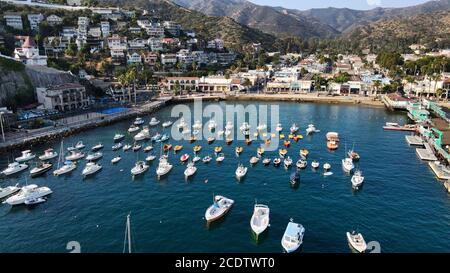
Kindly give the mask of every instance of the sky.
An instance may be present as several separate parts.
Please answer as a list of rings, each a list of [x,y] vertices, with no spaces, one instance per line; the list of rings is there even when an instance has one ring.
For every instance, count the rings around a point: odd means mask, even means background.
[[[354,9],[364,10],[371,9],[377,7],[401,7],[410,6],[423,3],[429,0],[248,0],[254,3],[261,5],[274,6],[282,6],[282,7],[295,9],[304,10],[312,8],[322,8],[333,7],[342,8],[344,7]]]

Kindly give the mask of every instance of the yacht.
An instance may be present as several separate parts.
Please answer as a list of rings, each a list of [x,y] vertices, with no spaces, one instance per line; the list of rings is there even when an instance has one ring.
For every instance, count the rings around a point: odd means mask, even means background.
[[[154,155],[148,155],[150,156],[146,157],[146,161],[150,162],[156,159],[156,156]]]
[[[317,130],[313,124],[309,124],[307,129],[306,130],[306,134],[309,135],[314,133],[318,133],[320,131],[318,130]]]
[[[188,178],[196,173],[197,170],[197,166],[196,168],[193,162],[189,162],[191,163],[188,163],[186,170],[184,172],[185,178]]]
[[[290,168],[292,164],[293,161],[292,160],[289,156],[285,159],[284,160],[284,165],[286,169]]]
[[[223,162],[225,158],[225,155],[223,153],[219,153],[216,159],[216,162]]]
[[[26,200],[33,198],[41,198],[46,196],[52,194],[52,192],[50,188],[46,187],[39,187],[34,184],[33,184],[22,187],[18,194],[12,196],[7,199],[4,203],[6,203],[13,206],[15,205],[19,205],[24,204]]]
[[[102,166],[96,163],[92,162],[88,162],[82,172],[82,175],[85,177],[92,175],[96,173],[102,169]]]
[[[147,146],[143,149],[144,152],[147,153],[153,150],[153,146],[149,145]]]
[[[0,188],[0,199],[2,199],[12,195],[20,191],[21,190],[20,186],[19,188],[17,183],[15,186],[9,186],[4,188]]]
[[[131,172],[132,176],[136,176],[142,174],[148,170],[149,169],[149,165],[145,164],[147,163],[143,161],[137,161],[135,165],[131,170]]]
[[[28,165],[26,164],[15,162],[8,164],[8,167],[1,172],[3,175],[7,176],[15,174],[25,170],[28,168]]]
[[[271,159],[269,158],[264,158],[262,162],[264,166],[265,165],[266,166],[270,164],[271,163]]]
[[[139,151],[142,147],[143,146],[137,143],[135,143],[132,148],[133,151],[135,152]]]
[[[128,130],[128,134],[129,132],[130,134],[136,132],[140,130],[140,127],[133,124],[133,125],[130,126]]]
[[[82,141],[78,141],[75,145],[76,146],[70,147],[69,147],[66,149],[70,152],[71,151],[77,150],[81,150],[85,148],[86,146]]]
[[[118,142],[120,143],[115,144],[110,148],[114,151],[120,150],[123,146],[122,142]]]
[[[247,173],[248,168],[243,166],[241,163],[236,170],[235,172],[236,176],[237,179],[239,180],[244,177]]]
[[[202,129],[202,125],[201,121],[197,120],[192,127],[193,130],[200,130]]]
[[[26,162],[35,158],[36,156],[35,154],[31,154],[33,153],[29,150],[24,150],[26,151],[22,151],[22,155],[21,156],[16,158],[15,161],[19,163]]]
[[[31,177],[36,177],[41,175],[45,173],[51,169],[53,165],[51,163],[45,162],[41,162],[37,164],[35,168],[31,169],[30,172]]]
[[[268,206],[267,205],[259,204],[255,204],[254,209],[254,211],[250,221],[250,225],[254,233],[258,236],[266,230],[269,226],[269,220],[270,220],[269,216],[270,210]]]
[[[150,134],[149,129],[148,127],[144,127],[139,133],[134,136],[134,140],[137,141],[141,141],[145,140],[150,139]]]
[[[265,124],[259,124],[256,129],[259,131],[262,131],[266,129],[267,127],[267,125]]]
[[[290,184],[293,186],[297,186],[300,182],[300,176],[298,172],[296,171],[297,172],[293,172],[290,177]]]
[[[303,159],[299,159],[296,164],[297,168],[302,169],[303,169],[307,167],[307,161]]]
[[[127,151],[131,149],[133,147],[129,144],[126,144],[122,147],[123,151]]]
[[[104,155],[100,152],[96,152],[92,154],[89,154],[88,157],[87,155],[85,159],[88,161],[96,161],[102,158],[103,156]]]
[[[167,128],[171,126],[173,123],[172,121],[167,121],[163,123],[162,126],[163,128]]]
[[[208,163],[212,160],[211,156],[208,155],[206,156],[202,159],[203,163],[207,164]]]
[[[351,173],[353,171],[354,167],[353,160],[350,158],[344,158],[346,159],[342,159],[342,164],[343,170],[347,173]]]
[[[114,142],[118,142],[122,141],[125,137],[125,135],[121,134],[115,134],[114,138],[113,139]]]
[[[205,218],[208,223],[209,223],[218,219],[224,216],[230,209],[233,205],[235,201],[219,195],[215,195],[217,196],[214,196],[213,204],[209,207],[208,208],[205,213]]]
[[[180,159],[181,162],[186,162],[189,158],[190,157],[189,154],[185,154],[181,156]]]
[[[92,153],[93,152],[96,152],[104,148],[103,144],[101,143],[100,143],[96,145],[91,148]]]
[[[292,219],[291,220],[288,224],[282,239],[281,242],[283,248],[287,253],[291,253],[295,251],[300,247],[303,242],[304,232],[305,234],[305,228],[300,224],[294,223]]]
[[[356,171],[354,175],[353,175],[351,179],[352,185],[353,188],[355,189],[359,189],[359,188],[362,184],[364,181],[364,177],[362,176],[362,172],[358,170],[359,171]]]
[[[117,156],[115,157],[111,160],[112,165],[113,164],[116,164],[121,161],[122,157],[121,159],[121,156]]]
[[[156,133],[152,138],[151,136],[151,141],[156,142],[161,139],[162,135],[158,133]]]
[[[273,161],[274,166],[277,167],[280,165],[281,161],[281,159],[279,158],[275,158]]]
[[[348,243],[352,249],[360,253],[362,253],[366,251],[367,247],[366,243],[361,233],[358,233],[355,231],[350,232],[352,233],[348,232],[346,234]]]
[[[157,120],[154,116],[149,123],[150,126],[155,126],[159,124],[160,122],[161,121]]]
[[[316,169],[319,168],[320,164],[318,161],[314,160],[311,164],[312,168]]]
[[[212,131],[216,129],[217,125],[218,124],[214,121],[216,120],[210,119],[210,121],[208,123],[208,127],[209,131]]]
[[[283,128],[281,123],[278,123],[276,129],[277,132],[279,132],[283,131]]]
[[[259,158],[254,156],[252,158],[251,156],[250,163],[251,164],[253,165],[258,163],[259,162]]]
[[[185,122],[184,118],[181,118],[178,124],[177,123],[177,128],[180,130],[186,127],[187,127],[187,123]]]
[[[142,118],[138,117],[137,117],[134,122],[133,124],[137,126],[144,124],[145,122]]]
[[[290,130],[291,134],[292,134],[296,133],[299,129],[299,128],[294,122],[290,128]]]
[[[58,155],[58,153],[54,151],[54,150],[50,148],[50,149],[45,150],[43,155],[39,156],[39,159],[43,161],[50,160],[56,158]]]
[[[166,158],[161,157],[159,161],[159,163],[158,167],[156,171],[156,173],[158,177],[158,179],[163,176],[169,173],[173,167],[168,161]]]
[[[69,161],[76,161],[81,159],[85,157],[85,154],[80,151],[76,150],[70,152],[70,155],[66,156],[66,158],[65,159]]]
[[[54,177],[55,176],[58,176],[66,174],[71,172],[77,168],[75,167],[77,167],[75,163],[71,161],[65,161],[63,165],[53,172]]]

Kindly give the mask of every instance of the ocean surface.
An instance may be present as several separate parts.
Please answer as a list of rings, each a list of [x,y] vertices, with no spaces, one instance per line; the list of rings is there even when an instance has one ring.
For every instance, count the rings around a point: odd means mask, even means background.
[[[405,113],[392,113],[383,109],[346,105],[282,103],[271,102],[266,105],[279,105],[280,117],[286,136],[292,123],[297,123],[304,138],[296,144],[293,140],[288,154],[296,161],[301,147],[309,150],[308,168],[300,171],[301,183],[297,189],[290,188],[289,177],[293,169],[286,171],[284,167],[264,166],[260,163],[251,168],[249,162],[261,141],[255,141],[248,147],[242,139],[228,146],[221,140],[209,146],[205,140],[191,144],[187,141],[170,141],[172,145],[181,144],[185,147],[176,155],[170,151],[169,161],[175,166],[166,178],[158,180],[155,173],[157,161],[151,162],[149,172],[133,180],[130,171],[136,161],[145,159],[146,153],[111,151],[113,134],[120,132],[127,134],[126,143],[134,143],[126,132],[133,120],[125,121],[106,127],[90,130],[64,139],[65,147],[82,140],[89,148],[101,141],[105,146],[104,157],[100,162],[104,169],[92,177],[83,180],[81,172],[87,162],[83,159],[69,176],[53,177],[50,172],[40,178],[29,178],[29,169],[16,176],[0,179],[0,186],[32,184],[50,187],[53,191],[47,202],[34,207],[0,205],[1,237],[0,252],[70,252],[65,247],[70,240],[79,242],[82,252],[123,252],[126,217],[131,212],[132,248],[136,252],[282,252],[280,240],[291,217],[306,228],[302,252],[350,252],[346,239],[346,232],[356,229],[363,234],[367,242],[378,241],[382,252],[450,252],[450,199],[441,182],[437,181],[428,166],[418,159],[413,148],[408,146],[403,136],[408,133],[383,131],[382,126],[387,122],[407,123]],[[185,153],[193,155],[192,146],[202,144],[201,156],[213,155],[215,145],[222,145],[226,158],[221,165],[213,161],[207,165],[199,161],[197,174],[186,182],[183,173],[186,166],[179,163],[179,157]],[[362,189],[356,192],[351,189],[350,177],[342,171],[341,160],[345,155],[345,146],[354,148],[362,157],[356,167],[363,171],[365,181]],[[207,227],[204,217],[205,210],[211,205],[213,193],[223,195],[234,200],[235,204],[224,219]],[[255,200],[270,207],[270,228],[256,242],[249,224]],[[329,131],[339,132],[341,140],[340,148],[332,153],[326,149],[325,135]],[[310,165],[315,158],[322,164],[328,161],[332,166],[333,176],[324,177],[322,167],[315,172]],[[150,116],[145,117],[147,125],[152,116],[162,121],[177,119],[170,117],[171,105]],[[246,178],[239,183],[235,177],[235,171],[239,162],[250,167]],[[49,146],[59,151],[60,141],[30,147],[38,156]],[[20,155],[20,150],[1,157],[0,168],[4,168],[11,159]],[[305,129],[311,122],[322,132],[306,137]],[[118,153],[124,159],[114,167],[110,161]],[[152,135],[158,132],[171,132],[160,125],[151,129]],[[234,150],[238,144],[245,148],[240,157],[236,157]],[[266,152],[266,157],[277,157],[278,151]],[[154,143],[155,154],[159,156],[160,146]],[[216,103],[224,109],[229,102]],[[258,102],[238,102],[247,105]],[[204,117],[203,124],[210,119]]]

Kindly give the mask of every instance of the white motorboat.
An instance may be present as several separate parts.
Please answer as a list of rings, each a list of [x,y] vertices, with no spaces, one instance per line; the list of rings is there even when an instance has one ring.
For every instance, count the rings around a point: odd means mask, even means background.
[[[307,167],[307,161],[303,159],[299,159],[296,164],[297,168],[302,169],[303,169]]]
[[[223,153],[219,153],[216,159],[216,162],[223,162],[225,158],[225,155]]]
[[[112,146],[112,150],[115,151],[116,151],[122,148],[123,146],[123,144],[119,142],[119,143],[116,144]]]
[[[353,160],[350,158],[344,158],[346,159],[342,159],[342,164],[343,170],[347,173],[351,173],[353,171],[354,167]]]
[[[122,157],[121,159],[121,156],[117,156],[115,157],[111,160],[112,165],[113,164],[116,164],[121,161]]]
[[[352,249],[358,251],[356,252],[362,253],[366,251],[367,247],[366,243],[361,233],[358,233],[355,231],[350,232],[352,233],[348,232],[346,234],[348,243]]]
[[[157,120],[154,116],[149,123],[150,126],[155,126],[159,124],[160,122],[161,121]]]
[[[146,153],[147,153],[153,150],[153,146],[149,145],[145,147],[143,151]]]
[[[264,166],[265,165],[266,166],[270,164],[272,160],[269,158],[264,158],[262,162]]]
[[[150,162],[156,159],[156,156],[154,155],[148,155],[150,156],[146,157],[146,161]]]
[[[290,130],[291,134],[292,134],[296,133],[299,129],[299,128],[294,122],[290,128]]]
[[[50,149],[45,150],[43,155],[39,156],[39,159],[43,161],[50,160],[56,158],[58,155],[58,153],[54,151],[54,150],[50,148]]]
[[[41,162],[37,164],[35,168],[31,169],[30,172],[31,177],[36,177],[45,173],[51,169],[53,165],[51,163],[47,162]]]
[[[135,143],[132,148],[133,151],[135,152],[139,151],[142,147],[143,146],[137,143]]]
[[[356,171],[354,175],[353,175],[351,179],[353,189],[359,189],[359,187],[363,184],[364,180],[364,176],[363,178],[362,173],[359,169],[358,171]]]
[[[316,169],[320,167],[320,163],[318,161],[314,160],[311,164],[312,168]]]
[[[123,151],[127,151],[131,149],[132,147],[132,145],[128,144],[126,144],[122,147]]]
[[[125,135],[121,134],[115,134],[114,138],[113,139],[114,142],[118,142],[122,141],[125,137]]]
[[[163,134],[165,135],[162,135],[160,139],[155,142],[164,142],[170,139],[170,138],[167,134]]]
[[[276,158],[272,160],[274,161],[273,162],[274,166],[278,167],[280,165],[281,161],[281,159],[280,158]]]
[[[65,161],[63,165],[60,168],[58,165],[58,169],[53,172],[54,177],[55,176],[58,176],[66,174],[71,172],[77,168],[75,167],[77,167],[75,163],[71,161]]]
[[[197,120],[192,127],[192,130],[196,130],[200,131],[202,129],[202,125],[201,121]]]
[[[267,205],[259,204],[255,204],[254,209],[254,211],[250,221],[250,225],[254,233],[258,236],[266,230],[269,226],[269,220],[270,220],[269,216],[270,210],[268,206]]]
[[[265,124],[259,124],[256,129],[259,131],[262,131],[266,129],[267,127],[267,125]]]
[[[218,124],[214,121],[216,120],[210,119],[208,123],[208,127],[209,131],[212,131],[216,129],[217,125]]]
[[[19,185],[17,184],[14,186],[9,186],[4,188],[0,188],[0,199],[2,199],[10,196],[20,191],[21,188],[17,186]]]
[[[135,165],[131,170],[131,172],[132,176],[136,176],[142,174],[148,170],[149,169],[149,165],[145,164],[147,163],[143,161],[137,161]]]
[[[192,162],[196,163],[197,162],[201,160],[201,157],[199,156],[195,156],[192,160]]]
[[[169,173],[173,167],[168,161],[166,158],[162,157],[161,157],[159,161],[159,164],[156,170],[156,173],[158,177],[159,178]]]
[[[74,150],[70,152],[70,155],[66,156],[66,158],[65,159],[69,161],[76,161],[81,159],[85,157],[85,154],[80,151],[76,150]]]
[[[189,162],[191,163],[188,163],[186,170],[184,172],[185,178],[188,178],[196,173],[197,170],[197,166],[196,168],[193,162]]]
[[[308,135],[319,132],[319,130],[317,130],[313,124],[309,124],[307,129],[306,130],[307,135]]]
[[[85,158],[88,161],[96,161],[102,158],[103,156],[104,155],[100,152],[94,152],[96,153],[90,154]]]
[[[8,167],[1,172],[3,175],[7,176],[15,174],[25,170],[28,168],[28,165],[26,164],[15,162],[8,164]]]
[[[331,165],[329,163],[325,163],[323,166],[323,167],[325,171],[329,171],[331,169]]]
[[[288,155],[288,157],[284,159],[284,165],[286,169],[287,167],[287,169],[291,167],[293,161]]]
[[[42,197],[36,198],[32,197],[27,199],[24,201],[24,204],[28,206],[32,206],[46,202],[47,200],[46,198]]]
[[[260,159],[261,158],[257,157],[253,156],[252,158],[251,156],[250,163],[251,164],[253,165],[258,163]]]
[[[161,134],[157,133],[152,137],[151,136],[151,141],[155,142],[160,140],[162,136]]]
[[[229,120],[226,124],[225,129],[226,130],[230,131],[233,130],[234,127],[232,122],[230,121]]]
[[[181,118],[178,124],[176,125],[179,130],[180,128],[180,130],[187,127],[187,123],[185,122],[184,118]]]
[[[219,195],[215,195],[217,196],[214,196],[214,203],[209,207],[208,208],[205,213],[205,218],[208,223],[216,220],[224,216],[230,209],[233,205],[235,201]]]
[[[277,132],[279,132],[283,131],[283,128],[281,123],[278,123],[276,129]]]
[[[173,123],[172,121],[167,121],[163,123],[162,126],[163,128],[167,128],[171,126]]]
[[[82,141],[78,141],[73,147],[68,147],[67,149],[68,151],[81,150],[85,148],[86,146]]]
[[[140,130],[140,127],[133,124],[133,125],[130,126],[128,130],[128,134],[129,132],[130,134],[136,132]]]
[[[82,172],[82,175],[85,177],[92,175],[96,173],[102,169],[102,166],[96,163],[92,162],[88,162]]]
[[[241,128],[239,128],[241,132],[245,132],[250,130],[251,127],[248,122],[243,122],[243,124],[239,127]]]
[[[137,117],[134,122],[133,124],[137,126],[144,124],[145,122],[142,118],[138,117]]]
[[[27,199],[37,198],[41,198],[51,194],[52,192],[51,188],[45,187],[39,187],[34,184],[33,184],[22,187],[18,194],[12,196],[7,199],[4,203],[6,203],[13,206],[15,205],[19,205],[24,204]]]
[[[15,161],[19,163],[26,162],[31,160],[35,158],[36,156],[35,154],[31,154],[33,153],[29,150],[24,150],[26,151],[22,151],[22,155],[21,156],[16,158]]]
[[[208,155],[206,156],[202,159],[203,163],[207,164],[208,163],[212,160],[211,156]]]
[[[282,239],[281,242],[283,248],[287,253],[291,253],[297,250],[301,245],[302,244],[305,231],[305,228],[300,224],[294,223],[292,219],[291,220],[288,224]]]
[[[247,173],[248,168],[243,166],[244,165],[240,164],[239,165],[236,170],[235,172],[236,176],[237,179],[239,180],[244,177]]]
[[[151,138],[150,136],[150,132],[148,127],[144,127],[139,133],[134,136],[134,140],[137,141],[141,141],[146,140]]]
[[[102,143],[98,143],[98,144],[92,147],[91,150],[92,152],[96,152],[104,148],[104,145]]]

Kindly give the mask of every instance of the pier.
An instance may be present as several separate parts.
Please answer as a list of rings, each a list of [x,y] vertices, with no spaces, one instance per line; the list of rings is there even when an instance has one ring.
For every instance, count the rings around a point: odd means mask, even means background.
[[[443,180],[449,180],[450,178],[450,170],[446,167],[442,165],[435,162],[428,162],[429,166],[432,170],[438,179]]]
[[[422,147],[424,146],[424,142],[421,138],[420,136],[412,135],[407,135],[406,137],[405,135],[406,142],[411,146],[418,146]]]
[[[423,149],[421,148],[417,148],[416,151],[417,154],[421,160],[430,161],[436,161],[438,160],[433,151],[428,143],[426,143],[424,144],[425,148]]]

